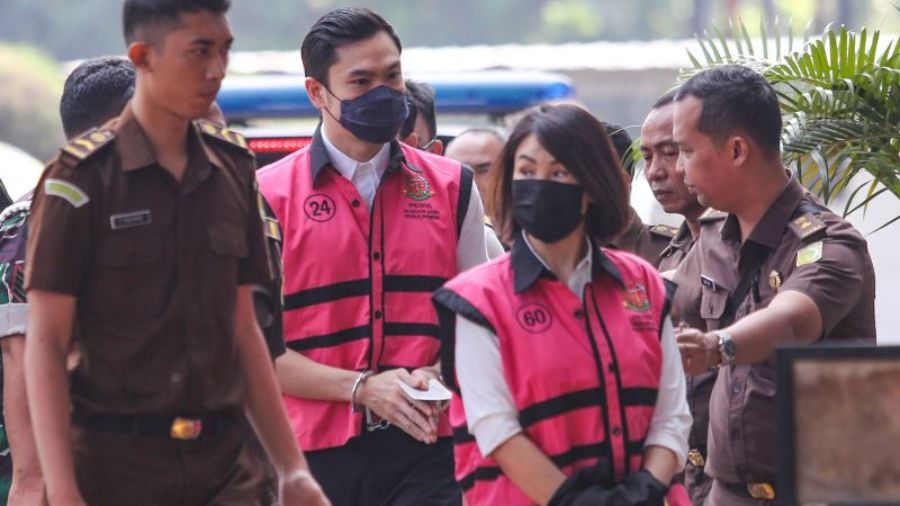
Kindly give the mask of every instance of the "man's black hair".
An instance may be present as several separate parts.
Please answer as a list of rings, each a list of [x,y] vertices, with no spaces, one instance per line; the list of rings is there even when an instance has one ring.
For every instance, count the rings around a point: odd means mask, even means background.
[[[630,150],[633,140],[624,128],[618,125],[605,122],[601,122],[605,129],[612,143],[623,169],[625,170],[628,175],[633,177],[634,169],[634,160],[629,156]]]
[[[66,79],[60,103],[60,114],[66,138],[71,138],[94,127],[99,126],[119,114],[134,93],[135,81],[135,68],[129,60],[116,57],[102,57],[88,60],[77,66]]]
[[[678,88],[673,88],[658,98],[651,108],[653,110],[661,108],[674,102],[676,98],[678,92]]]
[[[225,14],[230,7],[230,0],[126,0],[123,9],[123,27],[125,39],[127,44],[134,42],[140,37],[148,37],[148,35],[138,34],[141,28],[171,27],[176,26],[180,21],[180,15],[187,13],[195,13],[199,11],[207,11],[217,14]],[[146,41],[155,43],[155,39]]]
[[[328,85],[328,71],[337,59],[336,50],[340,47],[373,37],[380,32],[388,33],[400,52],[403,48],[398,36],[391,25],[376,13],[366,8],[340,8],[329,12],[323,16],[314,24],[306,35],[301,46],[301,55],[305,76],[314,78],[321,83]]]
[[[680,101],[687,97],[694,97],[702,102],[702,108],[697,127],[700,132],[712,138],[718,143],[724,141],[728,136],[738,133],[745,135],[755,142],[767,156],[779,155],[782,126],[782,118],[777,97],[774,89],[760,74],[745,66],[737,65],[726,65],[706,70],[694,76],[681,86],[675,100]]]
[[[406,80],[405,83],[409,114],[403,124],[400,131],[400,138],[405,138],[411,134],[414,130],[416,121],[419,115],[422,117],[428,130],[429,139],[420,139],[420,142],[428,142],[435,138],[437,133],[436,128],[435,93],[433,88],[426,83],[416,82],[412,80]]]

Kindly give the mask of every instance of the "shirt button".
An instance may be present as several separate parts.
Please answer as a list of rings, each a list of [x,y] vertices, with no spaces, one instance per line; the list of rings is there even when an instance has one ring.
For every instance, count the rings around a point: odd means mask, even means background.
[[[376,310],[374,314],[375,319],[381,319],[383,315],[382,311],[378,310]]]
[[[358,199],[354,199],[351,203],[352,206],[355,207],[359,207],[361,203],[360,202]]]
[[[611,434],[618,437],[622,434],[622,430],[620,427],[616,427],[611,431],[613,433]]]
[[[610,363],[609,366],[609,371],[612,373],[617,373],[618,371],[618,369],[616,363]]]
[[[732,394],[737,395],[741,392],[742,388],[740,384],[738,383],[733,383],[732,386]]]
[[[579,310],[574,311],[574,314],[575,318],[580,319],[581,319],[584,317],[584,313],[581,309],[577,309]]]
[[[379,261],[381,257],[380,253],[378,252],[374,252],[373,254],[373,258],[375,261]]]

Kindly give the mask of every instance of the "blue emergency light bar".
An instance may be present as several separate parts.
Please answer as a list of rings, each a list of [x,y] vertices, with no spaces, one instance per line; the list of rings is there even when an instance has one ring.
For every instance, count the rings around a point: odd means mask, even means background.
[[[501,71],[411,75],[414,80],[428,83],[435,88],[437,112],[447,114],[503,114],[515,112],[545,101],[574,98],[574,87],[565,75],[539,72]],[[285,118],[318,116],[318,112],[309,101],[304,86],[304,76],[279,74],[275,75],[235,76],[226,78],[218,95],[217,100],[229,122],[258,118]]]

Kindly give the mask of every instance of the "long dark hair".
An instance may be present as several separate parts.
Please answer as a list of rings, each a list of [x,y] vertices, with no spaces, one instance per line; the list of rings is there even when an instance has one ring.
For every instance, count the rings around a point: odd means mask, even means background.
[[[586,230],[588,235],[602,245],[617,237],[627,224],[629,215],[628,194],[624,171],[603,125],[586,110],[571,104],[540,105],[522,117],[507,141],[496,163],[494,171],[494,195],[493,216],[504,243],[511,244],[520,229],[513,220],[511,186],[516,151],[524,139],[533,134],[544,148],[569,171],[584,189],[591,202],[586,215]]]

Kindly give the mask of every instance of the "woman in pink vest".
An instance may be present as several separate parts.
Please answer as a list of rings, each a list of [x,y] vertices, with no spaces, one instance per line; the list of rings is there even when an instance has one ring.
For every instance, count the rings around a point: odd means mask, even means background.
[[[663,281],[651,265],[631,254],[598,246],[617,236],[628,220],[628,205],[624,175],[602,125],[585,110],[573,105],[544,106],[526,115],[513,132],[500,157],[495,211],[506,243],[514,243],[511,253],[455,277],[434,295],[445,336],[452,345],[445,348],[443,362],[448,379],[455,375],[461,396],[451,407],[455,447],[455,472],[468,505],[638,505],[689,504],[682,488],[667,485],[685,463],[691,419],[686,401],[684,375],[674,340]]]

